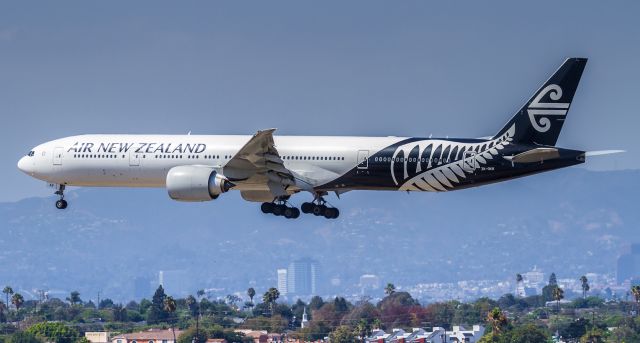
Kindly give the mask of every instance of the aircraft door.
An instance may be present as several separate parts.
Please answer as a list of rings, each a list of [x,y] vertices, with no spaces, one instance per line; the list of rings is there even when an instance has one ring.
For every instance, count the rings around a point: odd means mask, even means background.
[[[53,165],[57,166],[61,166],[62,164],[62,159],[64,151],[64,148],[62,147],[56,147],[54,148],[53,159]]]
[[[465,172],[472,173],[476,170],[477,166],[477,161],[475,157],[476,153],[475,151],[465,151],[463,157],[463,168]]]
[[[369,150],[359,150],[358,153],[358,159],[359,165],[358,163],[357,169],[368,169],[368,162],[369,154]]]
[[[140,164],[140,159],[141,153],[136,153],[135,151],[131,150],[129,152],[129,165],[132,166],[139,166]]]

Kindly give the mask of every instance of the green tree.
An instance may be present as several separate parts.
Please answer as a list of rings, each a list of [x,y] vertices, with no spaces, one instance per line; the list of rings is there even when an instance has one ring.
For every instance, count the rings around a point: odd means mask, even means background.
[[[147,311],[147,322],[150,324],[157,324],[166,321],[168,316],[166,311],[164,309],[164,303],[166,295],[162,286],[160,285],[156,290],[153,296],[151,303]],[[141,307],[143,306],[144,300],[141,303]]]
[[[631,293],[632,293],[636,303],[636,310],[637,312],[640,307],[639,305],[640,303],[640,285],[636,285],[631,287]]]
[[[582,291],[583,293],[583,299],[586,299],[586,295],[590,288],[587,277],[584,275],[580,277]]]
[[[208,337],[206,333],[202,330],[198,330],[194,327],[189,327],[189,328],[185,330],[178,336],[178,340],[177,343],[183,343],[202,342],[206,342]]]
[[[77,291],[73,291],[69,294],[71,295],[65,299],[72,305],[70,306],[74,306],[77,304],[83,303],[80,297],[80,293]]]
[[[11,343],[42,343],[42,340],[38,339],[35,334],[23,331],[19,331],[19,332],[14,333],[10,338],[8,342]]]
[[[5,293],[6,299],[6,303],[8,306],[9,302],[9,298],[14,292],[11,286],[5,286],[2,292]]]
[[[247,294],[250,298],[250,301],[253,305],[253,299],[256,294],[255,288],[251,287],[247,289]]]
[[[349,326],[343,325],[337,328],[329,335],[331,343],[353,343],[355,340],[355,336],[353,330]]]
[[[40,322],[28,328],[26,332],[34,335],[45,340],[46,341],[58,343],[74,343],[80,336],[78,332],[74,329],[65,325],[60,322]]]
[[[19,293],[14,293],[11,299],[11,303],[16,307],[16,311],[20,309],[22,306],[24,302],[24,300],[23,296]]]
[[[487,315],[486,321],[491,325],[492,329],[492,333],[497,334],[501,334],[502,330],[508,323],[506,315],[498,307],[494,307]]]
[[[175,312],[177,308],[177,304],[173,297],[169,296],[166,296],[164,300],[164,305],[163,310],[171,316],[172,316],[174,312]],[[176,342],[176,338],[175,333],[173,321],[172,321],[171,325],[171,329],[173,334],[174,342]]]
[[[279,298],[280,294],[278,290],[277,289],[272,287],[268,291],[264,293],[263,298],[263,302],[267,304],[271,313],[272,315],[273,313],[273,308],[276,301]]]
[[[564,297],[564,291],[562,288],[558,287],[555,287],[553,291],[553,298],[556,302],[557,303],[557,307],[558,313],[560,310],[560,299],[561,301]]]
[[[395,285],[392,283],[387,283],[387,284],[384,289],[384,291],[387,296],[392,294],[395,293],[396,289]]]
[[[602,330],[598,329],[592,329],[584,334],[580,339],[580,343],[604,343],[605,341],[604,337],[604,333]]]
[[[543,329],[532,324],[526,324],[517,327],[510,332],[510,343],[547,343],[550,339],[550,335]]]
[[[548,285],[553,286],[557,286],[557,278],[555,273],[551,273],[551,276],[550,274]]]
[[[193,295],[189,295],[185,300],[185,302],[189,311],[191,317],[197,317],[198,315],[198,309],[197,302],[194,296]]]

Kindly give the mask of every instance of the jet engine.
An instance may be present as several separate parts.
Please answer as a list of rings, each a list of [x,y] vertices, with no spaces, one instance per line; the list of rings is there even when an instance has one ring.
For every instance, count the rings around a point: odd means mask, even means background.
[[[215,200],[221,194],[226,192],[234,185],[230,182],[221,174],[217,172],[214,168],[205,166],[177,166],[170,169],[167,175],[166,182],[166,187],[169,195],[173,200],[191,202]]]

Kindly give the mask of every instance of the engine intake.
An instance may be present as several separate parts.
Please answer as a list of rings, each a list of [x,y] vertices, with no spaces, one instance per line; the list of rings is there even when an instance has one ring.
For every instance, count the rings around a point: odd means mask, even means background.
[[[221,174],[217,172],[214,168],[205,166],[178,166],[170,169],[167,175],[166,182],[166,186],[169,196],[173,199],[179,201],[195,202],[200,201],[209,201],[215,199],[221,194],[226,192],[234,185],[230,182]]]

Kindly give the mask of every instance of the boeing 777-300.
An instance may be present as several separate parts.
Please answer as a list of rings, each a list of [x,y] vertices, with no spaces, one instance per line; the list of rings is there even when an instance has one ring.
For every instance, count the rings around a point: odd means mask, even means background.
[[[481,139],[386,137],[285,136],[274,135],[275,129],[262,130],[253,135],[146,135],[96,134],[73,136],[50,141],[35,147],[18,162],[18,168],[28,175],[56,186],[56,208],[67,208],[64,192],[66,186],[117,187],[166,187],[170,198],[181,201],[210,201],[231,190],[238,190],[244,200],[261,203],[262,212],[296,219],[303,212],[330,219],[339,217],[338,209],[329,205],[324,198],[331,192],[339,194],[356,190],[422,191],[441,192],[479,186],[583,163],[590,153],[555,146],[573,99],[587,60],[583,58],[569,58],[560,67],[493,137]],[[289,203],[290,196],[301,192],[309,192],[313,197],[313,201],[302,203],[300,210]]]

